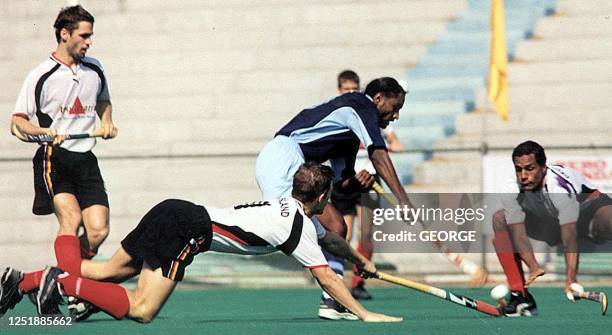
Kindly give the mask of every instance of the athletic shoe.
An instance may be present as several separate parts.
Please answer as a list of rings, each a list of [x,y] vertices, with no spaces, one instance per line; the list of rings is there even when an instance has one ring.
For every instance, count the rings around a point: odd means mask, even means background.
[[[521,292],[517,291],[512,291],[509,303],[505,306],[502,309],[503,314],[508,317],[530,316],[534,316],[538,314],[537,305],[533,296],[529,293],[526,295],[521,294]]]
[[[343,306],[338,303],[333,299],[327,299],[322,297],[319,308],[318,316],[323,319],[334,320],[342,320],[340,319],[349,320],[358,320],[358,317]]]
[[[78,322],[83,321],[90,317],[91,315],[100,311],[99,309],[92,304],[86,301],[73,297],[68,297],[68,307],[69,315],[73,318],[71,319]]]
[[[351,295],[357,300],[370,300],[372,299],[372,295],[366,290],[363,283],[351,289]]]
[[[18,287],[19,284],[23,278],[23,273],[13,268],[7,267],[0,278],[0,317],[2,317],[9,309],[13,309],[16,304],[20,302],[23,296]]]
[[[47,267],[44,271],[39,288],[39,291],[37,297],[37,308],[39,315],[62,314],[59,309],[59,305],[64,302],[59,288],[59,284],[57,280],[58,276],[64,273],[64,271],[56,267]]]
[[[35,304],[33,305],[37,306],[37,302],[38,288],[37,288],[26,295],[28,296],[28,297],[32,304]]]

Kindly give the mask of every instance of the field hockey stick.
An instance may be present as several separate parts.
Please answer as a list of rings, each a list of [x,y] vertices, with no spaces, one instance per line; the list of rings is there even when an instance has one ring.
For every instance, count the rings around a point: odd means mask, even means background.
[[[581,299],[593,301],[600,303],[602,315],[605,315],[607,311],[608,304],[608,300],[607,296],[604,292],[588,291],[576,292],[578,291],[573,291],[574,298],[577,299]]]
[[[480,300],[476,300],[465,296],[459,295],[449,291],[407,279],[394,276],[381,272],[377,272],[373,274],[374,278],[394,284],[409,288],[421,292],[438,297],[438,298],[449,301],[462,306],[473,309],[486,314],[498,317],[501,316],[501,312],[494,306]]]
[[[12,131],[15,136],[22,141],[30,143],[38,143],[53,142],[55,137],[47,134],[33,135],[25,134],[21,131],[17,125],[13,125]],[[88,133],[72,134],[68,134],[64,135],[64,140],[68,140],[81,139],[95,137],[103,137],[102,131],[97,130]]]
[[[449,251],[447,246],[436,240],[432,242],[443,254],[448,260],[456,266],[464,273],[470,275],[475,283],[481,286],[485,284],[487,280],[487,274],[486,270],[474,262],[463,257],[462,255]],[[397,205],[396,199],[387,193],[378,182],[374,182],[372,188],[388,202],[392,205]],[[420,222],[424,230],[428,230],[423,222]]]

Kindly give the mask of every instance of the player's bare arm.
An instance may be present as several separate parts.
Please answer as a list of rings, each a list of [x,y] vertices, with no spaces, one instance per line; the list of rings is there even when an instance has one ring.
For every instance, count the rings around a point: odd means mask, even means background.
[[[378,174],[387,184],[391,189],[392,192],[398,200],[401,206],[408,206],[412,207],[407,195],[398,178],[395,169],[387,151],[383,149],[375,149],[370,156],[370,158]]]
[[[27,135],[45,135],[56,136],[57,134],[56,130],[52,128],[44,128],[35,126],[26,119],[20,116],[13,115],[11,122],[11,134],[15,135],[13,131],[14,127],[18,127],[18,130]]]
[[[373,263],[352,248],[347,241],[335,233],[331,232],[327,232],[323,238],[319,241],[322,248],[336,256],[341,257],[351,262],[366,271],[372,273],[376,272],[376,269]]]
[[[562,241],[564,248],[565,259],[566,265],[566,275],[565,292],[571,292],[570,284],[577,282],[577,275],[579,259],[577,235],[576,223],[569,223],[561,226],[561,233]]]
[[[524,224],[519,223],[515,224],[509,225],[510,234],[516,248],[520,254],[522,259],[527,265],[529,267],[530,273],[529,277],[525,280],[525,287],[526,287],[539,277],[545,274],[545,271],[540,266],[534,254],[533,249],[528,237]]]
[[[34,125],[26,119],[17,115],[13,115],[11,122],[11,134],[15,136],[15,132],[20,132],[25,135],[48,135],[54,137],[53,145],[59,145],[64,141],[64,137],[62,135],[58,135],[54,128],[46,128],[38,127]]]
[[[114,125],[112,119],[112,105],[110,101],[98,101],[96,105],[96,111],[99,116],[101,121],[100,124],[100,130],[102,133],[104,139],[108,139],[113,138],[117,136],[118,130]]]
[[[402,318],[389,316],[368,311],[358,302],[353,298],[344,284],[334,272],[328,267],[319,267],[310,269],[312,274],[317,280],[322,288],[338,302],[344,306],[356,315],[362,320],[366,322],[398,322],[402,321]]]

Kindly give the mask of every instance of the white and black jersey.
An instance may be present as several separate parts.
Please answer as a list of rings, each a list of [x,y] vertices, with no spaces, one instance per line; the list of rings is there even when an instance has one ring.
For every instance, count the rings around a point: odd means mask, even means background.
[[[580,210],[580,203],[587,199],[589,195],[596,190],[594,186],[590,185],[582,175],[576,171],[562,166],[555,165],[553,166],[547,166],[546,173],[543,183],[539,190],[534,192],[521,192],[518,184],[515,183],[513,193],[517,196],[505,196],[502,198],[507,224],[521,223],[525,221],[526,212],[531,213],[537,217],[543,218],[558,219],[559,224],[573,223],[577,222]]]
[[[85,133],[94,131],[96,120],[96,104],[100,101],[110,101],[110,95],[107,81],[99,61],[90,57],[85,57],[79,62],[71,67],[63,63],[52,54],[50,57],[31,71],[24,82],[18,97],[13,114],[30,120],[36,116],[40,127],[56,129],[58,134]],[[88,152],[95,146],[95,138],[89,138],[62,142],[61,147],[74,152]]]
[[[318,239],[324,238],[325,230],[317,220],[312,220],[304,214],[301,204],[293,198],[282,198],[277,200],[261,201],[237,205],[232,208],[219,209],[206,207],[212,222],[213,238],[210,250],[221,252],[251,255],[264,254],[280,251],[295,258],[305,267],[310,268],[327,266],[327,262],[318,243]]]

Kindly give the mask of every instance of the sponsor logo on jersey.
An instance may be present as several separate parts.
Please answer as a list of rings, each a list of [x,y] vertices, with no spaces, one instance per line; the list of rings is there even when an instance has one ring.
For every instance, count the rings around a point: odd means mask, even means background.
[[[95,106],[83,106],[79,97],[77,97],[71,107],[66,107],[62,108],[62,114],[67,114],[74,117],[84,116],[87,114],[93,113],[95,109]]]
[[[75,100],[75,101],[69,111],[69,114],[72,115],[80,115],[85,114],[85,110],[82,105],[80,100],[78,96]]]

